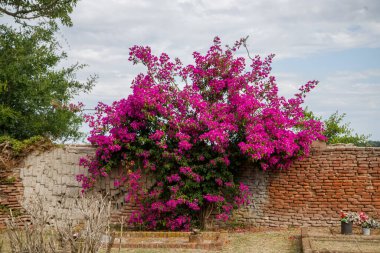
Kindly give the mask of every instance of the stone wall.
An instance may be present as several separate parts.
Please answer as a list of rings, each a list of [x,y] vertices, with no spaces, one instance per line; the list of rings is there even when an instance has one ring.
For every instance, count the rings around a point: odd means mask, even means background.
[[[322,226],[339,223],[338,217],[340,210],[355,211],[364,211],[380,219],[380,148],[364,148],[345,146],[322,146],[314,147],[310,156],[302,161],[296,162],[289,170],[277,172],[260,170],[252,166],[243,169],[240,176],[241,180],[248,184],[254,196],[253,203],[249,206],[240,210],[235,216],[237,221],[248,225],[263,226]],[[16,181],[9,185],[0,185],[0,204],[6,204],[11,207],[19,207],[17,197],[29,198],[36,193],[44,196],[47,201],[46,209],[58,219],[65,213],[66,203],[62,203],[62,199],[66,199],[67,204],[72,203],[81,191],[80,185],[75,181],[75,175],[86,171],[78,166],[79,157],[93,154],[95,149],[90,146],[67,146],[63,148],[57,148],[41,154],[37,153],[30,154],[26,159],[21,167],[13,170]],[[94,190],[103,193],[107,192],[113,201],[113,222],[117,222],[121,216],[128,216],[136,207],[124,204],[124,192],[113,187],[113,180],[118,172],[101,181]],[[0,215],[0,226],[7,215],[3,211]],[[152,183],[146,179],[147,184]]]
[[[46,206],[46,210],[50,216],[60,220],[67,212],[81,192],[81,186],[76,180],[76,175],[81,174],[86,174],[86,169],[79,167],[79,158],[94,154],[95,148],[84,145],[73,145],[60,148],[56,148],[43,153],[35,152],[29,155],[23,162],[20,167],[12,170],[12,174],[17,181],[10,184],[0,184],[0,203],[8,208],[0,213],[0,227],[4,227],[4,221],[8,218],[9,208],[20,210],[21,206],[19,201],[23,199],[31,199],[32,195],[40,195]],[[95,186],[94,192],[98,192],[103,194],[107,194],[113,200],[113,218],[116,222],[118,218],[122,214],[126,216],[135,208],[133,205],[124,206],[124,192],[120,189],[115,188],[113,182],[118,172],[116,171],[108,178],[103,180]],[[121,213],[117,210],[122,209]],[[28,217],[24,216],[25,220]]]

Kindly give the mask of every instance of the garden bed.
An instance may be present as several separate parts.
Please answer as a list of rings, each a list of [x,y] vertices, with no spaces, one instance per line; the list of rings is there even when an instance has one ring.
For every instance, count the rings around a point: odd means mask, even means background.
[[[202,232],[198,234],[194,235],[189,232],[127,232],[120,236],[120,233],[116,234],[113,243],[113,248],[164,248],[187,249],[219,250],[221,250],[226,243],[229,235],[225,232]]]
[[[380,252],[380,230],[375,230],[371,231],[372,235],[370,236],[365,236],[361,235],[361,230],[358,228],[353,230],[353,235],[340,235],[340,228],[335,227],[333,228],[302,228],[302,244],[304,253],[311,253],[315,252],[324,253],[332,252],[339,253],[357,253],[361,252],[370,253],[376,253]]]

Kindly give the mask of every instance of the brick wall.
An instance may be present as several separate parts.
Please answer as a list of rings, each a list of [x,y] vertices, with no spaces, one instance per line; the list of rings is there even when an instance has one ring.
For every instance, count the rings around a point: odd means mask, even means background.
[[[311,155],[302,161],[296,162],[289,170],[280,172],[268,171],[264,172],[254,166],[248,166],[241,170],[240,179],[248,184],[254,196],[253,203],[249,206],[241,209],[235,216],[237,221],[247,225],[264,226],[313,226],[338,225],[339,210],[356,211],[364,211],[373,216],[380,218],[380,148],[363,148],[348,146],[329,146],[321,145],[313,148]],[[0,204],[5,203],[18,208],[17,196],[28,198],[35,193],[43,195],[49,203],[46,207],[49,213],[58,218],[64,214],[66,206],[58,204],[62,197],[69,199],[68,203],[79,194],[81,188],[74,178],[76,174],[85,173],[84,169],[78,166],[79,157],[93,154],[94,148],[87,146],[65,146],[41,154],[35,153],[28,156],[21,167],[13,170],[16,181],[11,185],[0,185]],[[113,180],[118,172],[114,173],[111,177],[101,181],[96,187],[96,191],[109,194],[114,204],[112,219],[116,223],[120,216],[128,216],[135,207],[123,203],[124,192],[113,187]],[[7,214],[0,212],[0,227]],[[147,184],[152,182],[146,179]]]
[[[23,185],[20,178],[20,171],[17,167],[16,169],[4,169],[0,171],[0,228],[3,227],[10,211],[11,210],[17,217],[21,214],[20,212],[21,206],[18,199],[23,197]],[[24,215],[23,218],[27,218]]]
[[[237,213],[236,217],[241,223],[259,226],[326,226],[339,224],[339,211],[363,211],[375,217],[380,218],[380,148],[364,148],[349,146],[324,146],[314,148],[310,156],[302,161],[297,162],[287,171],[274,172],[268,171],[264,172],[253,167],[247,167],[240,176],[242,181],[248,184],[254,195],[254,200],[253,204]]]

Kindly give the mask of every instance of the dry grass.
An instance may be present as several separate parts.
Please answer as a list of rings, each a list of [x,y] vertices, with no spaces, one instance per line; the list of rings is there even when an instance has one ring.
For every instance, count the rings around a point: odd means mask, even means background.
[[[241,232],[229,232],[229,242],[221,252],[226,253],[245,253],[247,252],[254,253],[258,252],[263,253],[298,253],[302,252],[302,249],[300,237],[300,229],[296,228],[292,229],[269,229],[253,230]],[[164,253],[186,252],[191,253],[199,252],[203,253],[215,251],[197,250],[165,249],[120,249],[112,249],[111,253]],[[0,234],[0,241],[4,240],[4,252],[10,252],[9,244],[7,241],[8,239],[4,230],[4,232]],[[103,249],[99,252],[106,253],[106,249]]]
[[[1,230],[0,231],[0,246],[1,244],[0,253],[12,252],[11,251],[11,249],[8,236],[5,230],[5,229]]]
[[[108,235],[111,204],[107,198],[95,195],[78,197],[67,211],[62,220],[57,221],[45,210],[46,202],[42,196],[35,195],[30,199],[21,203],[30,216],[30,221],[24,221],[14,217],[11,212],[11,217],[6,221],[7,229],[0,235],[0,252],[29,253],[55,253],[60,252],[83,253],[94,253],[98,252],[100,247],[104,244],[101,239],[104,235]],[[77,216],[80,220],[73,220]]]
[[[230,244],[226,246],[223,252],[229,252],[238,253],[249,252],[253,253],[257,252],[268,253],[277,253],[281,252],[286,253],[295,253],[302,252],[300,229],[285,229],[281,230],[271,230],[256,232],[235,233],[230,235]]]

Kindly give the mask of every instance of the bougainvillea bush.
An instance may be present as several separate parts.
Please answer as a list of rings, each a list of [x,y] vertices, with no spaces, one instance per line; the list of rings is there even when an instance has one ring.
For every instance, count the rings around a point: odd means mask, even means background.
[[[194,64],[184,66],[179,59],[171,60],[165,52],[159,56],[153,55],[149,47],[135,46],[130,49],[130,60],[135,64],[143,64],[147,68],[146,72],[137,76],[132,83],[133,92],[128,98],[119,100],[110,105],[99,103],[96,114],[86,117],[92,130],[88,140],[97,147],[96,155],[91,158],[82,158],[81,165],[88,168],[89,176],[77,175],[84,189],[91,188],[99,178],[108,176],[111,170],[119,170],[120,176],[114,186],[127,188],[126,202],[134,201],[141,207],[131,215],[130,222],[138,224],[147,229],[187,230],[192,226],[204,227],[206,220],[211,213],[215,213],[217,219],[227,221],[235,209],[249,202],[250,196],[248,187],[242,183],[237,182],[235,176],[244,161],[252,161],[264,170],[271,169],[280,170],[288,168],[294,160],[300,159],[308,154],[311,141],[325,138],[321,135],[323,128],[321,122],[314,120],[306,120],[301,105],[304,101],[305,94],[317,85],[317,81],[311,81],[300,88],[299,93],[289,100],[279,95],[275,79],[270,73],[273,54],[263,59],[258,56],[246,59],[236,56],[236,51],[246,43],[244,39],[237,41],[233,47],[222,47],[219,38],[215,38],[214,43],[205,55],[193,52]],[[141,182],[141,178],[146,176],[155,178],[154,185],[146,189]]]

